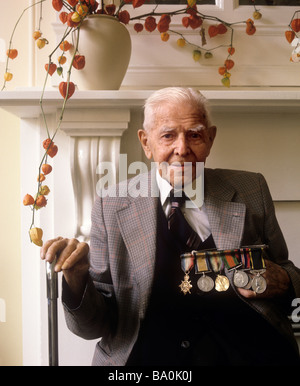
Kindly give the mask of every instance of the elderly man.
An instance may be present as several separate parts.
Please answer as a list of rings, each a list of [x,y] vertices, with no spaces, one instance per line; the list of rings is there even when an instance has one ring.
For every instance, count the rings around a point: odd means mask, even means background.
[[[126,181],[118,185],[117,195],[98,197],[93,208],[90,252],[87,244],[61,237],[47,242],[42,249],[41,258],[52,262],[57,254],[56,271],[63,271],[63,299],[68,327],[76,334],[86,339],[102,338],[96,347],[93,365],[243,365],[298,364],[298,351],[287,316],[293,298],[300,297],[300,271],[289,261],[286,245],[276,219],[273,204],[266,182],[260,174],[220,169],[205,169],[204,178],[198,165],[204,163],[211,150],[216,134],[216,127],[211,125],[204,97],[196,90],[181,88],[167,88],[155,92],[146,102],[144,128],[137,133],[147,158],[156,161],[157,169],[135,177],[129,185]],[[130,188],[138,183],[140,196],[130,195]]]

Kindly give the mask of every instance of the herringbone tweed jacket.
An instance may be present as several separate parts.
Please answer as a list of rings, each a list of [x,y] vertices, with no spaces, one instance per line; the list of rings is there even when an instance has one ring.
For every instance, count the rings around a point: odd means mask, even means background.
[[[96,199],[92,215],[92,223],[90,253],[90,277],[80,307],[72,310],[64,303],[67,325],[72,332],[86,339],[102,338],[97,344],[92,365],[125,365],[129,355],[138,336],[140,323],[145,314],[150,294],[154,272],[156,249],[157,209],[159,201],[155,179],[152,172],[138,176],[129,182],[120,183],[116,192],[113,187],[110,196]],[[287,247],[275,216],[274,206],[265,179],[261,174],[239,171],[216,169],[205,169],[205,203],[213,237],[217,248],[224,249],[257,244],[269,244],[269,258],[286,269],[292,281],[296,297],[300,297],[300,270],[289,260]],[[243,300],[260,313],[296,346],[289,322],[274,299],[261,299]],[[225,271],[232,283],[232,272]],[[140,192],[138,197],[134,194],[134,189]]]

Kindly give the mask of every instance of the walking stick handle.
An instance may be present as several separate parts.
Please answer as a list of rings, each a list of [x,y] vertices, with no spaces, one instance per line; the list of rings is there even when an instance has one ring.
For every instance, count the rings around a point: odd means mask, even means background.
[[[54,269],[56,262],[56,258],[52,263],[46,262],[46,270],[47,288],[48,310],[48,336],[49,358],[49,366],[58,366],[58,312],[57,308],[58,290],[58,276]]]
[[[46,267],[47,287],[47,299],[58,299],[58,280],[57,276],[58,276],[54,269],[56,262],[56,258],[52,263],[46,262]]]

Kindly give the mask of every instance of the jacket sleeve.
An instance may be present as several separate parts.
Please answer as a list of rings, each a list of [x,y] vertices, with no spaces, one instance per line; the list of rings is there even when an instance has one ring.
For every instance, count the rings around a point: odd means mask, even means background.
[[[282,266],[286,270],[290,277],[292,286],[294,291],[295,297],[300,297],[300,269],[296,267],[293,263],[288,257],[288,251],[285,240],[279,225],[276,217],[275,210],[272,198],[268,187],[264,177],[259,173],[259,179],[264,206],[264,214],[265,212],[264,221],[264,239],[266,243],[269,247],[269,254],[271,259],[276,263]]]
[[[83,297],[79,305],[76,308],[72,302],[72,295],[64,279],[62,287],[62,298],[67,326],[73,333],[85,339],[95,339],[112,334],[115,324],[116,307],[115,302],[114,291],[110,276],[107,242],[107,236],[103,217],[102,200],[97,197],[92,213],[91,241],[90,242],[90,271]]]

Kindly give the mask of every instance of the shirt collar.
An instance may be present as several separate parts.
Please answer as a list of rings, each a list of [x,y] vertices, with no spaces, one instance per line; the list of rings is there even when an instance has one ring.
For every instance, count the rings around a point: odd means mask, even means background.
[[[190,198],[190,199],[189,203],[188,208],[201,208],[203,204],[204,200],[204,193],[203,195],[204,189],[204,180],[203,176],[199,176],[196,181],[197,194],[195,195],[196,197],[191,198],[189,196],[187,192],[190,190],[186,189],[185,192],[186,196]],[[159,189],[160,195],[161,205],[164,206],[168,197],[170,196],[170,193],[173,188],[169,183],[168,181],[161,177],[158,170],[156,170],[156,181]]]

